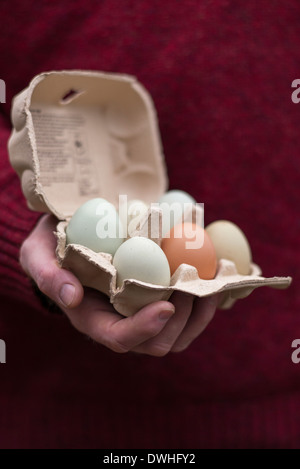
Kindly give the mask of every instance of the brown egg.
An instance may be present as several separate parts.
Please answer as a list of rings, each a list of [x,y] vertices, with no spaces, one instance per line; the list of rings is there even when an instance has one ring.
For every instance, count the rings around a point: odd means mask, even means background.
[[[212,279],[215,277],[217,268],[217,259],[214,246],[207,232],[201,227],[192,223],[185,223],[174,226],[162,241],[161,247],[167,257],[172,276],[181,263],[188,264],[197,268],[199,277],[202,279]]]

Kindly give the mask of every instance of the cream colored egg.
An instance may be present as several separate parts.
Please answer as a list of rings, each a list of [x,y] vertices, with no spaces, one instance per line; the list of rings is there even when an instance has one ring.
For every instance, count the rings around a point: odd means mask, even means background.
[[[205,228],[210,238],[214,245],[216,251],[217,259],[226,259],[235,263],[238,273],[242,275],[247,275],[250,273],[252,257],[251,248],[245,235],[241,229],[235,224],[226,220],[219,220],[212,223]]]
[[[120,206],[119,213],[120,218],[122,223],[124,227],[127,227],[127,236],[131,236],[136,229],[138,225],[143,218],[146,214],[148,210],[149,206],[143,201],[138,199],[134,199],[127,202],[127,201]]]

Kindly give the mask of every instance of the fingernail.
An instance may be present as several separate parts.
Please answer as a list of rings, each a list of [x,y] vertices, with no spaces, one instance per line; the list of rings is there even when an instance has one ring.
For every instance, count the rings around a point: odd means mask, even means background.
[[[175,309],[174,308],[172,309],[168,309],[161,311],[159,315],[159,319],[162,321],[166,321],[175,313]]]
[[[69,307],[72,303],[74,299],[75,295],[75,288],[73,285],[69,284],[64,284],[61,288],[59,295],[61,302],[65,305],[63,306]]]

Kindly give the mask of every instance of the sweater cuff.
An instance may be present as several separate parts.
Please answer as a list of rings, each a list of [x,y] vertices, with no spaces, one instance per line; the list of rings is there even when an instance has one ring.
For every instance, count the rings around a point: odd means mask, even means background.
[[[14,203],[9,203],[2,205],[0,215],[0,224],[2,228],[0,232],[0,295],[11,297],[24,303],[30,304],[40,310],[40,306],[35,296],[32,287],[31,282],[23,270],[19,262],[19,254],[21,245],[35,226],[38,220],[43,214],[29,211],[24,201],[19,199],[14,201]]]

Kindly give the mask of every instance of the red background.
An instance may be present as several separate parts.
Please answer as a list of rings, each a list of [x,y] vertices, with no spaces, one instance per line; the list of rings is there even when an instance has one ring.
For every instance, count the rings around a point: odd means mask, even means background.
[[[300,367],[291,362],[291,341],[300,337],[299,262],[299,192],[299,138],[300,106],[291,102],[291,82],[300,76],[300,6],[298,0],[276,1],[195,0],[177,1],[90,1],[13,1],[1,3],[0,60],[0,77],[6,81],[7,104],[0,104],[0,204],[0,291],[1,295],[0,336],[7,344],[7,364],[0,366],[0,447],[5,448],[140,448],[238,448],[242,447],[275,448],[300,447]],[[45,70],[87,69],[134,74],[150,93],[156,106],[171,188],[186,190],[200,202],[204,202],[206,223],[222,218],[232,220],[244,230],[252,246],[254,261],[261,266],[264,276],[291,275],[295,280],[286,292],[261,288],[226,312],[220,311],[203,335],[185,352],[160,358],[131,355],[117,355],[90,341],[73,329],[64,318],[42,311],[18,265],[18,248],[38,216],[27,209],[16,176],[9,166],[6,145],[10,132],[9,112],[13,95],[25,88],[34,75]]]

